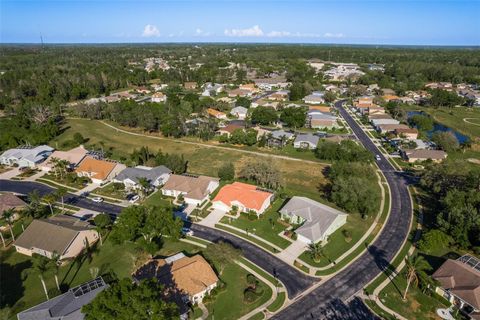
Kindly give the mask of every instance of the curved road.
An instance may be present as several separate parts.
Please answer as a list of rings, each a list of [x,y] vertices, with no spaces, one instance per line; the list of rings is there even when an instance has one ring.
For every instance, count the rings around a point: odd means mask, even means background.
[[[390,215],[381,233],[375,242],[368,247],[368,251],[342,271],[274,316],[273,319],[365,319],[374,318],[370,313],[362,308],[361,303],[354,299],[353,303],[348,301],[367,284],[388,267],[390,262],[401,248],[408,235],[412,217],[412,204],[406,180],[401,173],[397,172],[360,127],[345,110],[342,105],[344,101],[340,101],[334,104],[365,148],[374,154],[381,156],[377,164],[384,174],[391,190],[391,210]]]
[[[319,279],[308,276],[262,249],[254,245],[249,242],[222,231],[198,225],[193,225],[189,227],[195,232],[195,236],[214,242],[221,240],[230,243],[236,247],[242,249],[245,257],[271,274],[276,277],[283,283],[287,290],[289,299],[295,297],[315,283]],[[4,191],[13,192],[26,195],[36,189],[41,196],[54,192],[54,188],[37,182],[4,180],[0,180],[0,191]],[[107,203],[96,203],[86,198],[69,193],[64,198],[65,203],[77,206],[78,207],[107,213],[116,218],[124,208],[119,206]]]

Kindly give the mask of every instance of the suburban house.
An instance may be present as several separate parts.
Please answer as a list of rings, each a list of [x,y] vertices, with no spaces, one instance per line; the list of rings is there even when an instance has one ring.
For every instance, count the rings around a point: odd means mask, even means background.
[[[271,100],[280,101],[288,101],[289,99],[289,91],[287,90],[282,90],[273,93],[268,96],[267,99]]]
[[[299,240],[300,240],[308,244],[326,241],[330,235],[346,223],[348,214],[344,213],[340,211],[310,199],[305,197],[293,196],[280,211],[282,219],[287,219],[290,223],[299,224],[303,224],[295,230]]]
[[[227,119],[227,115],[225,113],[212,108],[208,108],[207,110],[207,114],[212,117],[223,120]]]
[[[27,207],[27,203],[25,202],[17,196],[11,193],[3,193],[5,194],[0,194],[0,217],[3,217],[3,213],[6,211],[11,210],[18,211],[23,209]],[[11,217],[15,220],[18,219],[18,214],[14,213],[13,217]]]
[[[385,118],[373,119],[370,121],[373,126],[378,130],[378,126],[380,125],[389,124],[397,124],[401,123],[397,120],[390,117],[389,118]]]
[[[212,96],[212,94],[215,95],[220,93],[223,92],[224,88],[225,87],[221,84],[216,84],[218,83],[213,84],[209,82],[208,82],[204,84],[203,89],[202,96]]]
[[[325,101],[323,97],[323,95],[315,94],[311,94],[306,96],[303,98],[304,103],[309,104],[323,104]]]
[[[203,257],[198,254],[191,257],[186,257],[183,253],[179,253],[163,259],[152,259],[148,261],[134,272],[132,276],[135,282],[139,282],[144,279],[156,278],[165,287],[167,300],[172,300],[179,305],[182,317],[185,311],[189,312],[186,303],[197,304],[216,287],[219,280],[213,269]]]
[[[422,161],[431,160],[434,162],[440,162],[447,158],[447,153],[441,150],[418,149],[412,150],[413,149],[402,150],[402,155],[404,159],[408,161],[409,163],[413,163],[417,161]]]
[[[122,164],[113,161],[96,159],[95,157],[87,156],[82,160],[78,166],[75,171],[79,177],[87,177],[91,179],[93,183],[101,184],[114,178],[121,171],[127,167]]]
[[[139,183],[141,178],[145,178],[149,182],[150,186],[157,187],[161,186],[166,183],[171,174],[171,170],[166,167],[162,165],[155,167],[137,166],[132,168],[128,167],[118,173],[118,175],[112,180],[115,182],[124,184],[126,189],[138,189],[142,187]]]
[[[54,252],[59,255],[61,260],[65,259],[74,258],[81,253],[85,246],[94,244],[99,238],[97,231],[87,221],[82,221],[77,218],[65,215],[59,215],[44,219],[35,219],[16,240],[14,244],[17,252],[30,256],[36,253],[51,259]]]
[[[270,107],[276,110],[280,104],[280,102],[276,101],[271,101],[264,99],[259,99],[255,101],[252,101],[250,108],[255,108],[259,106],[268,107]]]
[[[252,93],[257,91],[257,88],[255,87],[255,83],[248,83],[246,84],[241,84],[239,87],[239,89],[244,90],[250,91]]]
[[[33,168],[47,159],[50,154],[55,150],[47,145],[41,145],[36,147],[30,147],[28,146],[10,149],[5,151],[4,153],[0,155],[0,164],[12,166],[17,165],[20,167],[28,167]]]
[[[184,88],[187,90],[193,90],[197,88],[197,82],[185,82],[184,84]]]
[[[21,312],[17,314],[17,320],[82,320],[86,317],[81,311],[82,307],[88,304],[102,291],[109,287],[104,281],[102,277],[98,277],[95,279],[84,283],[70,289],[66,292],[49,300]]]
[[[242,106],[238,106],[231,109],[230,114],[236,117],[240,120],[244,120],[246,118],[248,111],[248,109]]]
[[[392,118],[389,114],[381,113],[376,113],[367,116],[370,122],[375,119],[392,119]]]
[[[157,92],[153,94],[151,98],[152,102],[162,103],[167,101],[167,96],[161,92]]]
[[[83,146],[79,146],[68,151],[60,151],[58,150],[53,152],[43,164],[42,162],[41,169],[44,171],[49,172],[54,168],[55,164],[55,159],[59,160],[63,160],[69,163],[67,169],[73,169],[87,156],[88,152]]]
[[[376,127],[376,128],[380,133],[384,134],[389,133],[393,133],[398,130],[406,130],[410,129],[410,127],[404,124],[381,124]]]
[[[436,270],[432,277],[439,282],[439,286],[435,288],[436,293],[449,301],[456,306],[463,312],[467,314],[473,319],[480,319],[480,260],[470,255],[464,255],[456,260],[448,259]]]
[[[418,130],[414,128],[398,128],[393,132],[399,137],[404,138],[410,140],[414,140],[418,138],[418,134],[419,134]]]
[[[199,176],[186,174],[180,175],[172,174],[161,190],[163,195],[167,196],[176,197],[183,195],[185,202],[189,204],[199,205],[203,202],[207,200],[209,195],[219,186],[219,179],[205,176]]]
[[[239,182],[234,182],[234,183],[226,185],[220,189],[218,193],[212,201],[212,204],[214,208],[225,211],[230,211],[234,206],[238,208],[239,212],[246,212],[253,211],[258,215],[262,214],[269,206],[274,195],[270,192],[263,189],[259,189],[257,186]]]
[[[286,88],[291,84],[283,77],[273,77],[271,78],[261,78],[253,79],[254,82],[257,87],[263,90],[272,90],[276,88],[282,88],[282,89]]]
[[[337,121],[337,117],[330,113],[324,113],[314,109],[313,110],[309,110],[307,113],[306,120],[306,126],[312,128],[330,128],[337,127],[338,125]]]
[[[387,102],[394,101],[399,101],[400,99],[397,95],[391,94],[387,94],[389,95],[383,95],[382,98],[384,100]]]
[[[313,106],[309,106],[309,110],[307,111],[311,111],[315,110],[324,113],[330,113],[332,111],[330,106],[326,105],[315,105]]]
[[[243,126],[235,124],[228,124],[228,125],[224,127],[217,130],[216,133],[216,134],[221,135],[227,135],[227,137],[230,137],[232,133],[236,130],[240,129],[243,130],[244,128]]]
[[[319,141],[321,139],[317,136],[309,133],[302,134],[304,133],[300,134],[297,134],[296,138],[294,141],[294,146],[295,148],[308,149],[316,149]]]
[[[243,89],[237,88],[239,89],[234,89],[229,91],[228,94],[229,97],[250,97],[252,94],[253,93],[252,90]]]
[[[283,130],[275,130],[270,132],[269,133],[267,143],[270,147],[274,146],[275,147],[282,147],[284,146],[291,140],[295,137],[294,133],[285,131]]]

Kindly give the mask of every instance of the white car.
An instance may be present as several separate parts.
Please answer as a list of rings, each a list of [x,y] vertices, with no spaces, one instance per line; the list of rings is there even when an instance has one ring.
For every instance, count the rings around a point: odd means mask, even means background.
[[[194,232],[191,229],[187,228],[183,227],[185,228],[182,228],[182,234],[186,236],[193,236]]]
[[[381,159],[380,155],[377,154],[375,158],[376,158],[377,161],[380,161]]]
[[[138,201],[140,198],[140,196],[138,195],[136,195],[132,197],[129,201],[130,203],[134,203]]]
[[[104,201],[105,200],[101,197],[96,197],[92,198],[92,201],[98,203],[100,203]]]

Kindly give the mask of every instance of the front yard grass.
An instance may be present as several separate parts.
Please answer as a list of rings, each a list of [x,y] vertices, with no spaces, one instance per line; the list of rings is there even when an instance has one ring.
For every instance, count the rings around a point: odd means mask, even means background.
[[[286,227],[278,222],[279,216],[278,210],[283,206],[284,200],[282,199],[276,199],[268,210],[266,210],[257,220],[249,220],[246,215],[242,213],[239,218],[235,219],[236,218],[223,217],[221,221],[222,223],[229,224],[242,230],[248,230],[248,232],[254,234],[283,249],[289,246],[291,242],[279,236],[278,234],[283,231]]]
[[[99,187],[93,190],[91,193],[103,196],[117,199],[121,200],[125,200],[125,198],[127,193],[124,188],[124,185],[120,183],[113,183],[113,182],[101,187]]]
[[[55,182],[59,184],[65,185],[71,188],[78,190],[78,189],[82,189],[85,187],[83,179],[79,178],[77,178],[74,180],[66,179],[66,175],[62,180],[60,176],[56,176],[53,174],[49,173],[42,175],[41,179],[45,180],[49,180]],[[75,175],[72,173],[70,173],[70,175]]]
[[[261,283],[264,291],[260,298],[256,301],[250,304],[244,302],[244,291],[248,285],[246,277],[249,273],[234,262],[226,266],[222,274],[218,277],[226,283],[226,290],[218,294],[213,301],[206,304],[209,311],[209,315],[208,319],[223,319],[227,320],[232,319],[238,319],[252,310],[263,304],[269,300],[272,294],[272,290],[264,283],[259,280]]]
[[[152,194],[145,199],[144,202],[145,205],[150,205],[160,207],[171,205],[172,205],[173,201],[173,198],[169,197],[163,196],[161,191],[157,190]]]

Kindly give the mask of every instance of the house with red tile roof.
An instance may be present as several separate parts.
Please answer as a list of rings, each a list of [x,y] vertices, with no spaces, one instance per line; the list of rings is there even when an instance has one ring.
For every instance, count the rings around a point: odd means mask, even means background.
[[[239,182],[234,182],[234,183],[226,185],[220,189],[220,190],[213,200],[212,204],[214,208],[225,211],[230,211],[234,206],[237,207],[240,212],[246,212],[253,211],[258,215],[262,214],[270,205],[274,195],[270,192],[258,188],[257,186]]]

